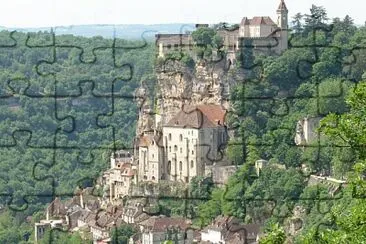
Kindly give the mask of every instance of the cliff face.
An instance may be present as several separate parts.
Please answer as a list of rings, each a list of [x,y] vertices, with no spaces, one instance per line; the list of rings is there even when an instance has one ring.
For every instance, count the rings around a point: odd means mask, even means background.
[[[229,109],[229,90],[232,83],[228,75],[226,67],[226,60],[214,63],[205,61],[198,61],[193,69],[188,67],[179,61],[169,61],[160,66],[156,66],[157,83],[155,89],[154,100],[146,99],[139,101],[141,108],[137,129],[137,136],[144,131],[153,129],[155,123],[161,121],[161,124],[165,124],[185,105],[190,105],[211,104],[222,105],[225,109]],[[152,97],[148,93],[154,92],[146,88],[143,84],[138,91],[139,96]],[[155,122],[154,116],[158,119]]]

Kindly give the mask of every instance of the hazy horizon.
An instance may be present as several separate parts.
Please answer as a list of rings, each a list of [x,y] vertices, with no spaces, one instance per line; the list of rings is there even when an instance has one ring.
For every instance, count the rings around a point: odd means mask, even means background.
[[[250,17],[257,16],[269,16],[275,20],[276,14],[276,10],[279,4],[280,0],[264,0],[256,1],[256,5],[248,1],[243,2],[237,0],[225,1],[226,4],[222,4],[222,1],[216,0],[195,2],[194,0],[188,0],[171,2],[166,0],[144,1],[138,0],[127,2],[112,0],[96,1],[98,0],[81,0],[77,1],[67,0],[60,1],[48,0],[36,0],[32,1],[24,0],[15,0],[2,6],[0,10],[0,25],[9,28],[43,28],[90,25],[151,25],[170,24],[203,23],[212,24],[222,22],[235,23],[239,23],[242,17],[246,16]],[[285,0],[287,6],[289,10],[289,22],[297,12],[308,13],[312,4],[319,6],[323,6],[327,11],[329,18],[339,17],[342,18],[347,15],[351,16],[357,25],[363,25],[366,19],[363,13],[363,7],[358,0],[347,0],[347,7],[342,4],[336,4],[331,0],[311,0],[295,1]]]

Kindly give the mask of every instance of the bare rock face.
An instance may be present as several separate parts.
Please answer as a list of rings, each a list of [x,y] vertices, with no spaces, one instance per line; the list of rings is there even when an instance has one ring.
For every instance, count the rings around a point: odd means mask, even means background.
[[[287,228],[286,228],[288,235],[293,236],[294,236],[301,232],[302,229],[304,224],[303,221],[304,218],[306,214],[305,211],[304,207],[300,206],[295,206],[293,210],[293,216],[288,219],[286,225]]]
[[[209,63],[206,61],[201,61],[197,62],[193,70],[187,67],[183,64],[177,61],[170,62],[167,62],[162,69],[157,70],[158,85],[157,104],[157,113],[161,114],[163,124],[168,122],[184,105],[189,105],[212,104],[221,105],[228,110],[229,104],[229,89],[230,87],[227,76],[227,72],[225,69],[225,61],[221,61],[216,63]]]

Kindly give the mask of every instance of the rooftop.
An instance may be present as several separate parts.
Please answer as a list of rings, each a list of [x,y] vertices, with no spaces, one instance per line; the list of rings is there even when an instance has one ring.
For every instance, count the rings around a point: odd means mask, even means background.
[[[268,16],[255,16],[257,17],[253,17],[253,19],[249,19],[246,17],[243,18],[241,22],[241,25],[276,25],[274,21]]]
[[[139,224],[147,228],[151,231],[156,232],[165,232],[167,228],[174,227],[179,228],[182,230],[186,230],[189,226],[186,219],[183,218],[173,217],[154,216],[142,222]]]
[[[170,127],[197,128],[195,129],[204,128],[210,128],[219,126],[224,124],[225,119],[226,111],[222,106],[218,105],[200,105],[196,106],[186,106],[171,119],[165,126]]]
[[[288,12],[287,6],[286,5],[284,1],[285,0],[281,0],[281,2],[280,3],[277,11],[283,11],[283,10]]]

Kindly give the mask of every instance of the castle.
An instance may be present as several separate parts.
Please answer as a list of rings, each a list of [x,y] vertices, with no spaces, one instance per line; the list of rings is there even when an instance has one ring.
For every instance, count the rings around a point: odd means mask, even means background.
[[[284,1],[285,0],[281,0],[276,12],[277,14],[277,19],[276,24],[269,16],[258,16],[251,19],[244,17],[241,21],[238,28],[232,30],[224,29],[220,29],[216,32],[223,38],[224,46],[228,52],[228,58],[230,59],[234,58],[233,53],[239,50],[243,47],[249,47],[244,44],[246,40],[251,42],[250,47],[258,51],[266,53],[269,51],[272,53],[280,54],[288,49],[288,10]],[[191,34],[156,34],[156,45],[159,51],[158,54],[159,57],[164,57],[165,54],[173,50],[191,50],[194,44]],[[197,27],[202,26],[209,26],[207,25],[196,25]]]

